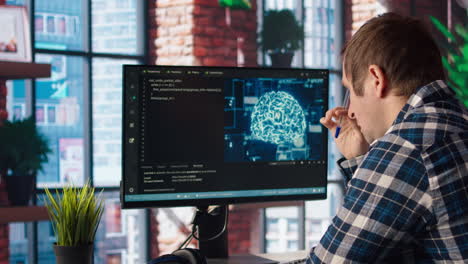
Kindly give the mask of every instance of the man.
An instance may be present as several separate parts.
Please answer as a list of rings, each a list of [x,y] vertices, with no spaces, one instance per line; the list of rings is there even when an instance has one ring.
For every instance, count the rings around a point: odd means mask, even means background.
[[[337,162],[347,181],[347,189],[342,206],[318,245],[310,253],[309,263],[431,263],[435,262],[468,263],[468,112],[454,96],[453,92],[442,80],[444,76],[440,53],[430,35],[418,20],[388,13],[370,20],[357,31],[343,51],[343,85],[350,91],[350,104],[348,110],[340,107],[329,110],[321,121],[335,136],[336,126],[341,125],[341,131],[335,141],[344,158]]]

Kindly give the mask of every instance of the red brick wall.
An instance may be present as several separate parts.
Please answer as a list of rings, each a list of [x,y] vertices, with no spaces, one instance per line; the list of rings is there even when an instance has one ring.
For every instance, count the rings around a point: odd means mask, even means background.
[[[150,64],[167,65],[193,65],[197,64],[193,53],[193,40],[192,31],[194,22],[193,19],[193,11],[194,7],[193,0],[159,0],[155,1],[151,1],[150,8],[150,44]]]
[[[151,258],[155,258],[159,256],[160,256],[159,244],[158,240],[159,230],[159,225],[157,219],[158,210],[156,209],[151,209],[153,210],[149,210],[150,214],[150,241],[149,246],[150,244],[150,252]]]
[[[161,65],[193,65],[216,66],[257,66],[256,53],[257,49],[256,40],[256,10],[255,1],[252,1],[254,6],[251,10],[241,10],[231,11],[219,6],[218,1],[212,0],[159,0],[150,2],[150,24],[149,34],[150,38],[150,63]]]
[[[345,37],[348,41],[354,33],[368,20],[376,15],[377,15],[377,8],[380,1],[374,0],[345,0],[344,12],[345,14]]]
[[[232,10],[220,7],[218,1],[208,0],[194,0],[193,21],[193,26],[194,48],[193,53],[199,65],[214,66],[257,66],[257,52],[256,35],[257,28],[256,1],[251,1],[253,8],[249,10]]]
[[[376,15],[379,7],[382,7],[389,12],[395,12],[399,14],[416,17],[422,20],[434,35],[436,37],[440,34],[430,22],[429,17],[431,15],[437,18],[446,24],[447,22],[447,0],[441,0],[427,1],[421,0],[345,0],[345,26],[346,40],[349,40],[351,36],[363,23]]]
[[[230,211],[228,227],[228,238],[229,254],[235,254],[258,253],[260,252],[260,239],[262,239],[260,236],[260,224],[261,218],[260,209],[235,209]]]
[[[353,19],[352,6],[352,0],[345,0],[343,10],[344,8],[344,25],[345,41],[349,40],[351,38],[352,34],[352,23]]]
[[[392,11],[400,14],[412,16],[416,17],[422,20],[431,31],[434,34],[439,34],[435,27],[433,27],[430,21],[429,16],[433,16],[437,18],[443,22],[443,23],[447,23],[447,0],[437,0],[427,1],[417,0],[386,0],[386,5],[389,11]],[[412,7],[412,1],[414,2]]]

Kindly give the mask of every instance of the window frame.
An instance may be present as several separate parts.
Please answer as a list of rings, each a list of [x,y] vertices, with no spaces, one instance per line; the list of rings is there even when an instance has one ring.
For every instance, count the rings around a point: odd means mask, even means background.
[[[293,202],[271,203],[267,206],[256,205],[262,210],[261,219],[263,226],[259,236],[263,238],[260,243],[261,249],[261,253],[267,253],[267,220],[266,213],[267,207],[283,207],[285,206],[296,207],[298,211],[298,250],[305,250],[307,245],[306,222],[306,215],[305,200],[299,204],[295,201]],[[330,76],[333,75],[341,79],[342,75],[341,63],[339,63],[339,52],[345,39],[345,21],[344,2],[337,0],[309,0],[322,3],[327,2],[329,7],[333,1],[335,9],[334,18],[334,25],[336,32],[334,40],[337,57],[332,59],[333,56],[326,55],[328,59],[327,65],[332,65],[331,60],[337,59],[336,67],[326,67],[330,72]],[[308,0],[290,0],[297,8],[293,11],[302,26],[305,24],[306,8],[304,2]],[[267,10],[266,8],[268,0],[257,0],[258,6],[257,18],[260,29],[263,21],[263,16]],[[299,50],[295,52],[295,57],[293,61],[298,60],[298,67],[305,67],[305,41],[304,44]],[[329,177],[327,186],[329,187],[333,185],[338,187],[342,194],[344,194],[344,180]],[[334,99],[335,103],[340,102],[344,93],[344,87],[340,84],[337,91],[332,91],[332,87],[330,84],[330,99],[333,93],[337,93]],[[267,54],[259,47],[256,53],[259,55],[258,62],[261,65],[266,65],[267,60],[266,58]],[[328,24],[327,30],[330,37],[332,30],[332,26]],[[277,7],[280,1],[285,2],[289,0],[269,0],[274,1]],[[328,156],[332,153],[331,149]],[[333,107],[332,103],[329,107]],[[312,40],[314,35],[312,34]],[[330,161],[330,163],[335,161]]]
[[[149,63],[149,38],[147,33],[149,30],[149,21],[150,17],[148,12],[149,4],[147,0],[139,1],[135,4],[140,5],[141,15],[137,15],[137,27],[143,27],[137,35],[137,43],[141,43],[141,55],[133,55],[114,53],[93,52],[92,35],[92,0],[83,0],[83,5],[87,7],[83,11],[83,20],[85,25],[83,39],[84,47],[82,51],[59,50],[40,48],[36,48],[35,19],[30,19],[29,28],[30,32],[32,61],[34,62],[36,55],[40,54],[70,56],[78,57],[84,60],[85,69],[83,73],[83,123],[84,159],[84,181],[89,180],[90,184],[94,187],[93,162],[93,106],[92,97],[93,85],[92,81],[93,59],[97,58],[112,59],[125,59],[138,61],[139,64],[145,64]],[[35,264],[39,262],[38,227],[39,222],[29,222],[25,223],[25,239],[27,242],[27,252],[25,260],[29,263]],[[36,105],[36,84],[35,79],[25,81],[25,91],[26,97],[25,106],[22,112],[27,116],[32,116],[35,121],[36,117],[35,115]],[[36,0],[25,0],[23,5],[25,6],[29,17],[34,18],[36,7]],[[39,187],[36,182],[33,192],[32,205],[38,205],[38,196],[45,194],[45,188]],[[120,192],[119,186],[98,186],[105,193]],[[147,245],[144,258],[148,259],[150,255],[150,247]],[[145,222],[144,230],[150,230],[150,220]],[[144,217],[148,220],[149,214],[149,209],[144,209]],[[51,186],[50,188],[61,190],[64,186]],[[126,235],[126,232],[121,233]]]

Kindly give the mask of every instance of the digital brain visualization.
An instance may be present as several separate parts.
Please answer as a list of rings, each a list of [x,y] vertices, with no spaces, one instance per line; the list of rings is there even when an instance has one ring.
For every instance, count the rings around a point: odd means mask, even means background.
[[[251,117],[251,133],[256,139],[275,144],[286,144],[291,143],[304,135],[306,127],[306,122],[304,112],[297,100],[287,92],[280,91],[278,92],[273,91],[263,94],[255,105]]]

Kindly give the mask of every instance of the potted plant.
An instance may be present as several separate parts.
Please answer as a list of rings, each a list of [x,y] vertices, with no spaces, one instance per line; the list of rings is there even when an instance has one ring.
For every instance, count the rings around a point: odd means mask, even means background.
[[[448,74],[448,84],[455,92],[460,101],[468,108],[468,87],[467,89],[468,81],[468,29],[459,24],[455,25],[455,35],[437,19],[431,15],[430,17],[431,21],[436,27],[450,42],[439,42],[439,45],[447,52],[447,56],[442,57],[442,62]]]
[[[55,196],[47,189],[45,189],[46,195],[45,204],[49,214],[57,241],[53,246],[56,257],[56,264],[91,264],[92,262],[94,239],[103,211],[103,203],[100,197],[95,197],[95,189],[87,183],[81,188],[70,186],[64,187],[62,193],[56,191]]]
[[[269,10],[264,16],[262,29],[260,33],[261,36],[260,41],[263,51],[268,53],[271,59],[273,67],[290,67],[294,52],[302,47],[304,39],[304,31],[303,26],[299,24],[291,10],[285,9],[283,10]]]
[[[15,206],[22,205],[27,205],[30,199],[34,189],[35,181],[37,172],[42,170],[43,164],[48,161],[48,155],[51,151],[45,137],[39,133],[32,117],[27,119],[10,121],[6,120],[0,128],[0,173],[7,174],[3,177],[6,181],[6,186],[9,200],[11,205]]]

